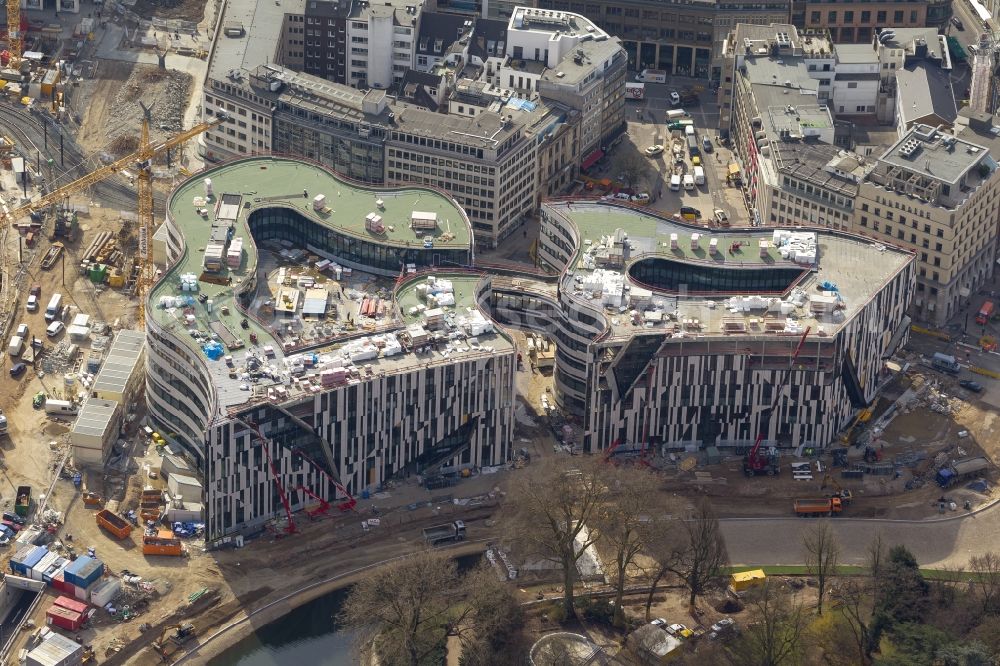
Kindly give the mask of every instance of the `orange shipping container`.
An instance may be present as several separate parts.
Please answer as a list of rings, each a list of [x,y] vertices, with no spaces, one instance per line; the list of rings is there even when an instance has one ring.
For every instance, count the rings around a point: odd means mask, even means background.
[[[118,539],[123,539],[128,537],[132,529],[132,524],[108,510],[104,509],[95,514],[99,526],[103,527]]]
[[[183,554],[183,549],[181,541],[175,538],[168,539],[152,536],[145,536],[143,539],[143,553],[146,555],[156,555],[179,556]]]

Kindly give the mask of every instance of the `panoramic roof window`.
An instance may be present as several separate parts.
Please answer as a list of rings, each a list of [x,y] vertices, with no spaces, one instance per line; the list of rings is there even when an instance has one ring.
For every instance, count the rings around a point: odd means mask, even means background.
[[[783,293],[793,286],[807,271],[792,267],[764,267],[756,268],[696,265],[658,257],[639,260],[631,265],[628,270],[630,278],[653,289],[675,292],[682,291],[714,294],[725,293]]]

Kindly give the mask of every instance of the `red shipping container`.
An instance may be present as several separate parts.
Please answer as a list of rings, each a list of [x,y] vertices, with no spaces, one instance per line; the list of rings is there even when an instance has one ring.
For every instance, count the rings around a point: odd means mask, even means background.
[[[59,606],[52,606],[46,613],[47,618],[52,625],[71,631],[78,631],[82,626],[84,619],[84,615],[78,612]]]
[[[54,604],[82,614],[86,612],[88,608],[88,604],[66,596],[60,596],[55,600]]]

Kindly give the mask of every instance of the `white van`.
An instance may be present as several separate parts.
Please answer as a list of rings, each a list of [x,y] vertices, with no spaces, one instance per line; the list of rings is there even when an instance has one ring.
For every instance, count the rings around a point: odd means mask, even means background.
[[[52,415],[73,415],[77,413],[77,408],[75,404],[69,401],[61,400],[55,400],[47,399],[44,408],[46,413]]]
[[[694,190],[695,187],[694,179],[691,174],[685,174],[683,177],[683,186],[686,191]]]
[[[694,166],[694,181],[696,185],[700,186],[706,183],[704,168],[700,166]]]
[[[695,136],[695,130],[693,125],[688,125],[686,126],[685,127],[685,135],[688,136]]]
[[[673,120],[677,120],[688,117],[688,115],[686,111],[682,109],[671,109],[666,111],[666,117],[668,121]]]
[[[8,350],[10,356],[15,357],[19,356],[23,350],[24,345],[23,338],[16,335],[10,339]]]
[[[65,327],[62,321],[54,321],[47,327],[46,332],[47,336],[51,338],[56,337],[59,333],[63,331]]]
[[[26,306],[27,312],[36,312],[39,306],[38,303],[38,298],[34,294],[28,295]]]
[[[681,177],[677,174],[673,174],[670,179],[670,190],[675,191],[679,191],[681,184]]]

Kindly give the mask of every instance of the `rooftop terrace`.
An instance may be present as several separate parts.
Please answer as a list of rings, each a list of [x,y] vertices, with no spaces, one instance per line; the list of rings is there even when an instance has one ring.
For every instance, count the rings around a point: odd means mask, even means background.
[[[774,229],[744,228],[716,229],[694,226],[629,208],[605,204],[575,204],[548,204],[548,208],[569,220],[578,230],[581,247],[569,268],[563,290],[570,290],[579,300],[604,311],[616,337],[658,327],[702,335],[757,334],[761,332],[795,333],[807,326],[833,335],[890,279],[914,259],[910,253],[853,236],[809,228],[778,230],[778,234],[792,234],[792,241],[813,239],[812,263],[808,249],[798,258],[783,255]],[[627,234],[628,256],[621,267],[596,267],[594,259],[608,247],[617,228]],[[603,281],[617,291],[616,281],[628,285],[619,301],[614,297],[595,297],[590,285]],[[824,282],[836,285],[836,295],[820,288]],[[697,249],[693,247],[692,235],[699,234]],[[717,240],[716,252],[710,249],[711,240]],[[661,279],[659,287],[650,283]]]

